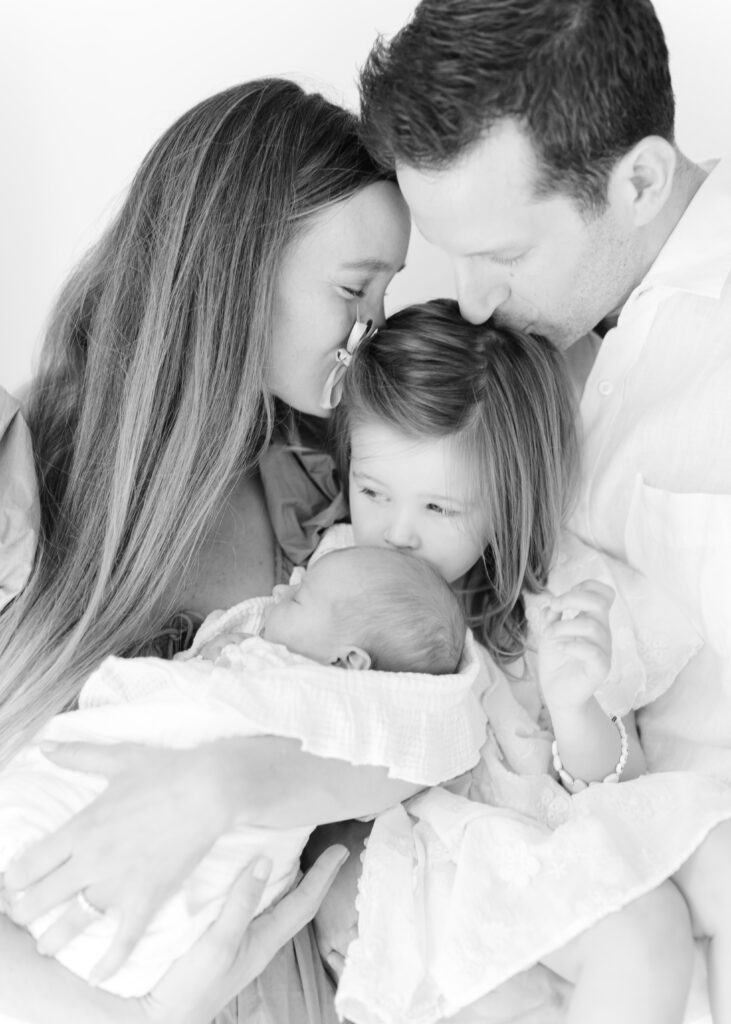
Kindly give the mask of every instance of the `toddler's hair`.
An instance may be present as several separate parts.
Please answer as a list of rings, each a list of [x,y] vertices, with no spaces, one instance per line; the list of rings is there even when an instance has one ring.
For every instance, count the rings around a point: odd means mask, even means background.
[[[409,554],[383,548],[363,546],[345,551],[363,553],[365,572],[359,573],[353,601],[343,602],[338,609],[339,624],[344,636],[355,641],[369,653],[373,670],[449,674],[457,671],[463,651],[467,627],[460,601],[447,583],[431,565]],[[340,553],[334,551],[328,558]]]
[[[488,539],[483,558],[466,576],[463,592],[469,623],[482,643],[504,664],[523,653],[525,620],[521,591],[539,592],[545,585],[562,522],[570,504],[578,461],[575,404],[561,354],[546,340],[497,326],[492,320],[477,326],[462,319],[455,301],[441,299],[400,310],[374,337],[359,347],[345,377],[343,403],[336,422],[340,468],[346,481],[350,430],[355,423],[384,422],[411,438],[451,438],[473,467],[475,493],[488,509]]]

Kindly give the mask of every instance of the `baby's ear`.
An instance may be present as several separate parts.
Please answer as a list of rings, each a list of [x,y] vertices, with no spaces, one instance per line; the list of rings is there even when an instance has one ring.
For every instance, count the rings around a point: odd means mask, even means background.
[[[344,649],[332,659],[331,664],[336,665],[343,668],[357,670],[368,670],[371,666],[371,657],[365,650],[359,647],[352,647]]]

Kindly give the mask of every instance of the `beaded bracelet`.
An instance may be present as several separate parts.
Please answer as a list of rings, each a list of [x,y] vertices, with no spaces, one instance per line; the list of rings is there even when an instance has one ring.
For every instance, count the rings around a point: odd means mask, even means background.
[[[552,750],[553,766],[557,773],[561,783],[566,790],[571,793],[577,793],[589,786],[597,785],[603,783],[617,783],[622,775],[629,756],[629,748],[627,732],[621,717],[612,715],[611,720],[617,727],[621,743],[620,756],[612,772],[602,779],[588,782],[570,775],[566,770],[560,757],[556,739],[552,744]]]

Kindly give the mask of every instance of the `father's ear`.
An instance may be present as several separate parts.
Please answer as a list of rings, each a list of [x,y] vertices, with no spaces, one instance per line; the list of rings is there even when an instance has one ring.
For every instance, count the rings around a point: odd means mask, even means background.
[[[359,647],[351,647],[342,649],[331,661],[331,664],[344,668],[359,670],[368,670],[371,666],[371,657],[365,650]]]
[[[677,161],[677,152],[673,144],[659,136],[648,136],[635,145],[614,167],[610,181],[610,201],[619,202],[631,225],[635,227],[642,227],[650,223],[664,207],[672,191]]]

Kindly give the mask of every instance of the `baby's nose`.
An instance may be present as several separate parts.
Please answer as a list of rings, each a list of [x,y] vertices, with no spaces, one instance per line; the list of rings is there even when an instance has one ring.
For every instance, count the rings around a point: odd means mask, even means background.
[[[283,584],[279,584],[274,586],[272,593],[272,595],[277,603],[286,598],[293,589],[291,585]]]

